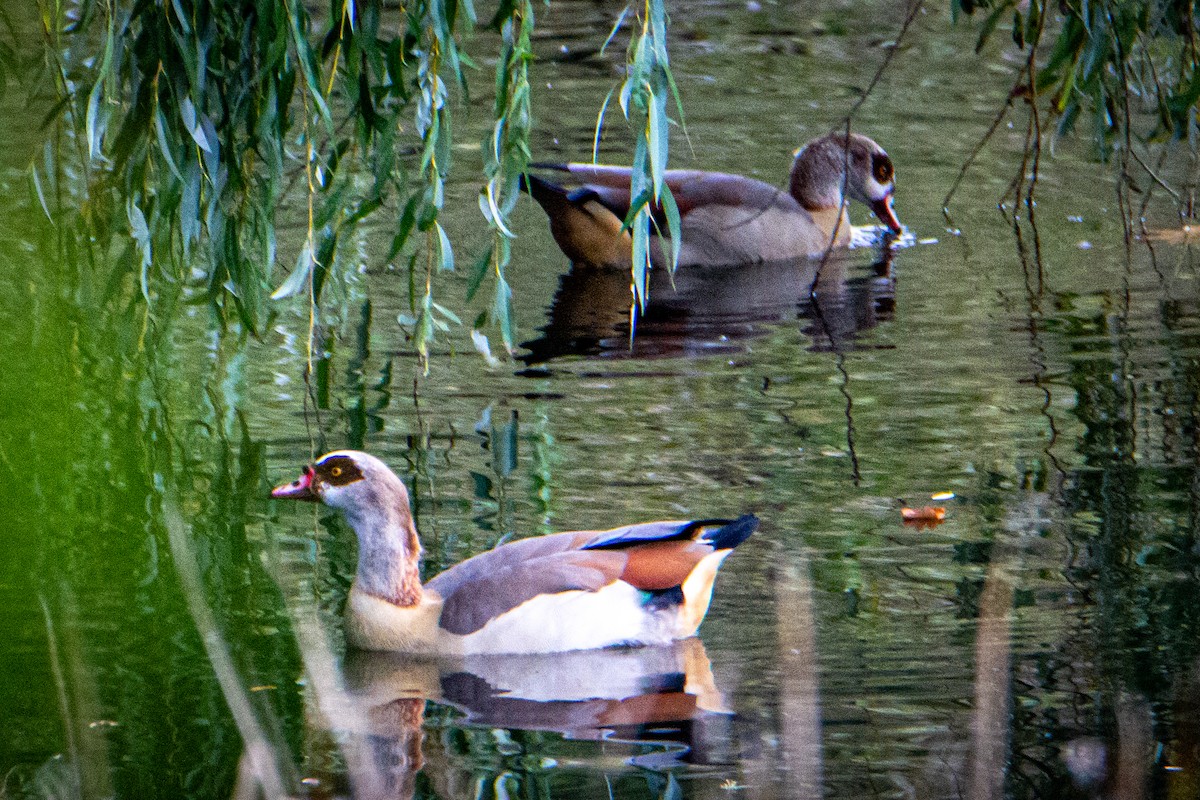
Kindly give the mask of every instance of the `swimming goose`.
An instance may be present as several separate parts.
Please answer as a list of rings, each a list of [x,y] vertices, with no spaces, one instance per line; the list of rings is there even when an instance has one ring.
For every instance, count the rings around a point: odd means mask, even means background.
[[[419,575],[420,545],[404,483],[379,459],[361,451],[341,450],[324,455],[295,481],[274,488],[271,497],[321,502],[342,512],[360,542],[358,564],[345,611],[348,643],[361,649],[453,656],[482,654],[555,652],[623,645],[664,644],[694,635],[707,610],[717,569],[730,552],[756,529],[759,520],[751,514],[732,520],[664,521],[631,525],[600,532],[571,532],[530,538],[505,544],[464,561],[422,585]]]
[[[787,192],[759,180],[731,174],[690,170],[669,170],[664,174],[680,212],[681,238],[679,265],[733,265],[821,256],[829,246],[846,247],[851,240],[851,228],[847,214],[847,198],[865,203],[894,234],[903,230],[893,208],[894,167],[886,152],[873,139],[857,134],[834,133],[813,140],[796,152]],[[526,175],[522,185],[549,215],[552,234],[561,249],[573,262],[601,266],[629,267],[631,256],[631,236],[622,226],[630,206],[630,168],[579,163],[535,165],[565,173],[582,184],[570,190],[534,175]],[[666,257],[655,242],[649,247],[655,267],[666,265]],[[665,231],[665,216],[656,212],[657,225]]]

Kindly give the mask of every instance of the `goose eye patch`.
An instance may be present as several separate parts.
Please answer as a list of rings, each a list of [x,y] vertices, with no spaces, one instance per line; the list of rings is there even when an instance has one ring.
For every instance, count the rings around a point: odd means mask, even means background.
[[[344,486],[362,479],[363,475],[357,464],[352,459],[340,456],[328,459],[316,465],[315,469],[319,477],[329,484],[336,486]]]
[[[894,173],[894,169],[890,159],[886,156],[876,155],[872,157],[872,164],[873,176],[878,183],[885,184],[892,180]]]

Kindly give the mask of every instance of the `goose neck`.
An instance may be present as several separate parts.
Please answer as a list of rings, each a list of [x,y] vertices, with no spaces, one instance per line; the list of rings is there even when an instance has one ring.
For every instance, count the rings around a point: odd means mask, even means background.
[[[355,531],[360,546],[355,582],[359,590],[386,600],[398,606],[413,606],[421,602],[422,592],[419,572],[420,544],[410,513],[397,508],[347,514],[347,520]]]

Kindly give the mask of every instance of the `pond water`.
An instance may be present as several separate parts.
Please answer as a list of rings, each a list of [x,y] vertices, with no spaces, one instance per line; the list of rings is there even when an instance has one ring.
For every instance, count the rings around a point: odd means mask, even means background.
[[[406,274],[385,264],[386,220],[342,253],[363,265],[331,290],[315,406],[303,402],[308,309],[287,301],[259,339],[220,329],[199,304],[168,329],[147,316],[134,286],[114,286],[27,199],[27,159],[40,148],[6,95],[2,267],[5,352],[0,465],[13,518],[2,564],[0,797],[251,797],[256,773],[270,789],[314,796],[656,798],[1196,797],[1200,792],[1200,672],[1199,274],[1187,239],[1125,248],[1114,179],[1083,141],[1062,143],[1042,164],[1036,232],[1024,225],[1020,241],[996,207],[1019,166],[1025,125],[999,129],[943,218],[941,200],[1003,99],[1013,67],[996,51],[973,55],[975,32],[936,7],[920,17],[855,120],[897,163],[897,212],[910,233],[894,250],[875,243],[838,254],[822,274],[818,309],[808,301],[811,264],[692,271],[653,288],[654,305],[629,347],[624,276],[569,268],[532,201],[518,210],[511,277],[524,344],[514,361],[490,369],[460,329],[440,336],[426,376],[396,319],[408,306]],[[758,514],[763,525],[724,565],[700,640],[679,647],[440,665],[345,652],[339,613],[356,563],[351,531],[324,510],[271,502],[265,494],[322,451],[367,448],[401,472],[412,492],[428,575],[507,538],[657,519]],[[688,2],[672,8],[672,59],[691,139],[673,138],[672,165],[718,169],[783,183],[793,148],[840,123],[892,46],[902,18],[893,5],[791,3]],[[620,50],[598,53],[617,6],[557,1],[539,13],[535,159],[587,159],[597,110],[619,77]],[[456,181],[447,199],[449,233],[462,255],[487,245],[477,208],[477,150],[491,106],[478,96],[462,112]],[[944,506],[942,525],[903,525],[901,507]],[[471,320],[461,274],[443,286],[440,299]],[[620,160],[628,145],[613,114],[601,155]]]

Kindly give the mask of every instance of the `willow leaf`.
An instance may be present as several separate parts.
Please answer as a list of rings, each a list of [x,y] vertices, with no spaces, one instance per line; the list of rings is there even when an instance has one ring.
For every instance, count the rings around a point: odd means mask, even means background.
[[[514,326],[511,303],[512,291],[503,275],[498,275],[496,284],[492,307],[493,317],[500,328],[503,340],[507,348],[511,350],[514,338],[513,334]]]
[[[313,261],[311,245],[306,243],[299,256],[295,267],[291,273],[285,280],[271,295],[271,300],[278,300],[297,295],[306,288],[313,270],[314,261]]]
[[[489,367],[494,368],[501,366],[501,360],[492,354],[490,344],[486,335],[478,329],[474,329],[471,333],[471,337],[472,343],[476,350],[484,357],[485,361]]]
[[[92,160],[99,160],[102,155],[101,140],[103,136],[103,131],[100,127],[100,106],[102,90],[102,83],[98,80],[89,95],[85,119],[85,136],[88,143],[89,155]]]
[[[435,226],[438,238],[438,266],[441,271],[454,271],[454,260],[453,251],[448,237],[440,224],[435,222]]]
[[[162,153],[170,171],[175,175],[178,180],[183,181],[183,176],[178,167],[172,155],[170,145],[167,139],[166,128],[166,124],[161,109],[156,109],[154,122],[157,140]]]
[[[30,174],[32,185],[35,191],[40,204],[48,220],[53,221],[53,217],[50,212],[47,204],[36,164],[31,164],[29,172]]]
[[[669,234],[670,250],[670,270],[673,271],[678,268],[678,263],[681,244],[681,216],[676,202],[669,186],[664,182],[660,199]]]
[[[491,264],[492,254],[491,250],[485,250],[475,262],[468,277],[466,298],[467,302],[471,302],[474,298],[487,274]]]

